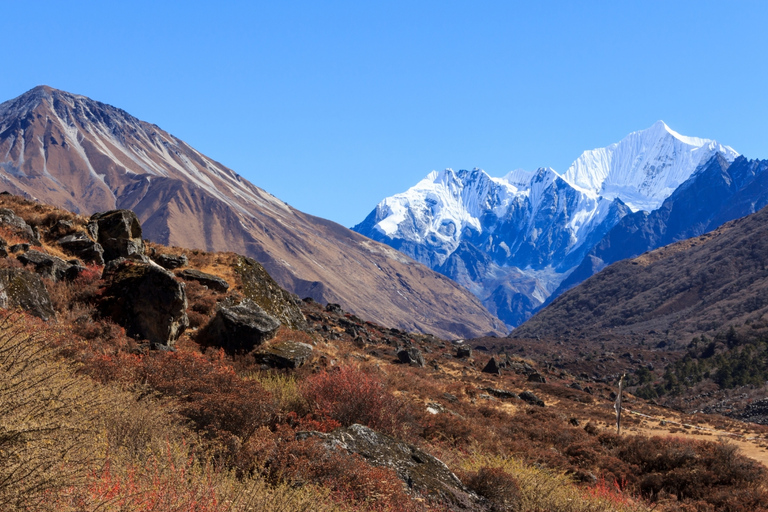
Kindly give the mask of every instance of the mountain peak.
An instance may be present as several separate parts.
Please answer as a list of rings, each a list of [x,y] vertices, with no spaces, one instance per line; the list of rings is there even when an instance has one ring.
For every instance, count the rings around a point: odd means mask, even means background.
[[[593,195],[611,199],[619,198],[633,210],[654,210],[681,184],[691,176],[699,166],[707,161],[716,153],[722,153],[730,162],[739,155],[736,151],[713,140],[684,136],[673,130],[662,121],[658,121],[649,128],[631,133],[620,141],[605,147],[584,152],[562,176],[573,186]]]

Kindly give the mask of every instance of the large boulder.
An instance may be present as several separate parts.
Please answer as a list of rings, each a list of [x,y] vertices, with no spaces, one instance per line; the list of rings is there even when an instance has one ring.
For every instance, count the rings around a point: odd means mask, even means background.
[[[191,280],[195,281],[212,290],[220,292],[226,292],[230,286],[223,278],[194,269],[185,269],[177,274],[178,276],[187,281]]]
[[[306,327],[306,321],[299,307],[299,300],[278,285],[259,263],[248,257],[238,256],[234,265],[235,274],[244,296],[259,306],[270,315],[276,318],[283,324],[293,329],[302,329]]]
[[[234,305],[220,304],[213,319],[205,326],[198,336],[198,341],[204,345],[217,346],[222,348],[230,354],[251,352],[254,348],[274,337],[281,323],[280,321],[263,310],[260,306],[245,298],[240,304]]]
[[[421,352],[415,347],[410,347],[406,348],[400,348],[397,352],[397,356],[400,363],[405,364],[421,367],[425,367],[425,361],[423,356]]]
[[[294,369],[301,366],[310,360],[313,354],[313,347],[308,344],[290,340],[272,344],[253,353],[256,362],[266,365],[273,368],[288,369]]]
[[[91,216],[88,229],[95,237],[104,250],[104,260],[108,261],[122,257],[133,259],[142,259],[144,252],[144,248],[141,225],[135,213],[129,210],[114,210],[105,212],[96,213]]]
[[[23,269],[13,268],[2,268],[0,272],[0,308],[5,309],[19,308],[46,321],[56,316],[48,293],[40,277],[33,273]]]
[[[349,453],[358,454],[375,466],[392,468],[400,478],[415,492],[423,496],[454,504],[478,503],[480,498],[465,487],[459,479],[443,462],[413,445],[403,442],[359,424],[354,424],[346,428],[339,428],[328,434],[316,432],[301,432],[297,434],[298,439],[319,438],[328,450],[343,450]]]
[[[91,240],[85,233],[81,232],[62,237],[57,241],[58,245],[66,252],[77,257],[87,263],[93,263],[97,265],[104,265],[104,250],[100,244]]]
[[[26,265],[30,265],[34,267],[36,273],[55,281],[66,279],[74,279],[79,273],[81,267],[73,265],[57,257],[35,250],[30,250],[17,256],[18,261]]]
[[[108,282],[104,295],[105,299],[101,307],[103,312],[125,328],[128,335],[148,340],[152,345],[172,345],[184,331],[189,324],[188,318],[186,314],[187,304],[185,285],[177,280],[174,275],[158,266],[128,260],[115,265],[105,266],[104,279]]]

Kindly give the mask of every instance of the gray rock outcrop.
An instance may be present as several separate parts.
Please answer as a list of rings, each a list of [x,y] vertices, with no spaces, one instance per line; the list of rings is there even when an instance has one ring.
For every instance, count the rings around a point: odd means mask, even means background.
[[[81,259],[86,263],[93,263],[97,265],[104,265],[104,250],[100,244],[92,240],[84,233],[80,232],[63,237],[57,240],[57,244],[66,252]]]
[[[67,279],[74,279],[79,273],[81,267],[73,265],[57,257],[35,250],[30,250],[17,256],[18,261],[26,265],[32,265],[35,269],[36,273],[51,280],[56,281]]]
[[[144,248],[141,225],[135,213],[129,210],[113,210],[92,215],[88,226],[89,232],[96,235],[95,237],[104,250],[104,260],[109,261],[121,257],[132,259],[140,259],[144,254]]]
[[[328,434],[316,432],[301,432],[296,435],[298,439],[319,438],[328,450],[341,450],[362,456],[369,463],[375,466],[392,468],[401,480],[407,483],[408,487],[420,495],[438,499],[453,504],[478,502],[479,498],[465,487],[459,479],[442,461],[414,446],[373,430],[363,425],[354,424],[346,428],[339,428]]]

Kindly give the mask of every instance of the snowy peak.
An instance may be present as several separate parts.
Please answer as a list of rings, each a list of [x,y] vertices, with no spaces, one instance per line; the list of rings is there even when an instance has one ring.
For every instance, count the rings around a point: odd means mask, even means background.
[[[704,164],[719,152],[729,161],[733,161],[738,155],[736,151],[713,140],[683,136],[671,129],[661,120],[649,128],[632,133],[619,142],[603,148],[586,151],[576,160],[564,174],[564,179],[574,186],[596,196],[612,199],[619,198],[634,211],[641,210],[651,211],[657,208],[676,188],[690,177],[700,165]]]

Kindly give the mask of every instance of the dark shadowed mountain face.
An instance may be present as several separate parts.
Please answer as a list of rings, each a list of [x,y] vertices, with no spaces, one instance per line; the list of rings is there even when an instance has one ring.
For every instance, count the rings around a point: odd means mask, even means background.
[[[595,340],[607,337],[623,340],[625,348],[641,342],[652,343],[668,340],[690,340],[692,335],[716,333],[732,325],[764,326],[764,315],[768,314],[768,208],[754,214],[728,223],[714,231],[646,253],[638,257],[613,264],[562,295],[513,332],[515,338],[542,338],[568,340]]]
[[[374,242],[335,223],[300,212],[156,126],[137,119],[122,110],[84,97],[42,86],[0,105],[0,177],[3,189],[85,214],[117,208],[133,209],[140,218],[147,238],[164,244],[220,251],[233,251],[256,258],[284,288],[322,302],[336,302],[361,317],[402,329],[428,332],[445,337],[464,337],[503,332],[505,327],[488,312],[476,298],[455,283],[385,245]]]
[[[708,232],[727,222],[753,213],[768,204],[768,161],[750,160],[740,156],[731,163],[718,155],[683,184],[654,212],[636,212],[626,216],[592,249],[584,260],[551,297],[550,301],[566,290],[583,281],[606,266],[620,260],[633,257],[656,248]]]

